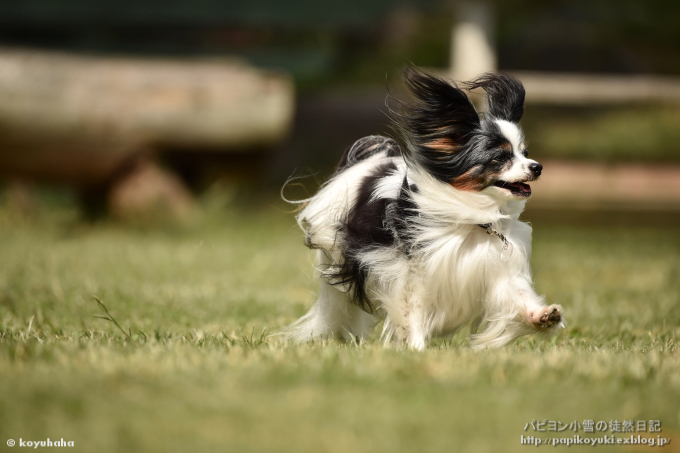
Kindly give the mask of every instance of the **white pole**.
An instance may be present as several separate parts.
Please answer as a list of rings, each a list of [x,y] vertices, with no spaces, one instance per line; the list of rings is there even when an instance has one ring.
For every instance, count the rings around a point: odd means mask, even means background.
[[[456,21],[452,31],[451,54],[451,73],[454,80],[461,81],[469,80],[484,72],[493,72],[497,70],[497,58],[495,48],[494,17],[492,5],[487,1],[462,0],[456,3]]]

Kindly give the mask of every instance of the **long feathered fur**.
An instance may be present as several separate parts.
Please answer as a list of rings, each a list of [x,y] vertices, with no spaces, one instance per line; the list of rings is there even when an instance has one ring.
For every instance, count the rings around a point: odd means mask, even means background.
[[[421,350],[432,336],[452,334],[472,320],[472,344],[477,347],[499,347],[522,335],[534,332],[553,333],[564,325],[559,306],[546,307],[542,298],[534,293],[529,262],[531,251],[531,226],[518,220],[530,191],[526,183],[539,176],[542,166],[527,158],[522,135],[516,124],[523,114],[524,90],[520,82],[508,76],[486,74],[464,86],[486,90],[489,104],[486,113],[478,114],[464,91],[454,84],[409,67],[403,76],[415,99],[396,113],[400,142],[376,135],[360,139],[344,154],[334,176],[306,204],[296,218],[305,236],[305,244],[317,252],[317,270],[321,285],[318,300],[306,315],[281,334],[298,342],[318,338],[363,339],[380,319],[384,320],[382,335],[385,342],[397,341]],[[502,259],[504,243],[498,236],[486,234],[489,229],[505,236],[511,255]]]

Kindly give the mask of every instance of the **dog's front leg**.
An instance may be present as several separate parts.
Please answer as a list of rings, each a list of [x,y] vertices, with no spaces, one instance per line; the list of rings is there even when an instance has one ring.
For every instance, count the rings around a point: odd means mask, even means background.
[[[408,315],[408,325],[406,342],[409,347],[416,350],[425,350],[427,340],[429,336],[426,332],[425,321],[425,317],[419,306],[418,309],[411,310]]]
[[[527,307],[526,314],[527,321],[537,330],[541,331],[542,330],[549,329],[563,322],[562,315],[562,306],[554,304],[549,306],[544,305]]]
[[[525,323],[531,326],[535,331],[544,332],[551,330],[555,330],[554,327],[563,327],[562,306],[554,304],[547,306],[544,302],[544,298],[537,295],[531,286],[531,282],[526,279],[519,279],[513,283],[515,298],[514,302],[518,309],[518,317]]]
[[[422,283],[410,276],[399,279],[395,279],[381,301],[381,308],[385,311],[386,318],[382,336],[384,340],[393,342],[398,345],[403,345],[416,350],[424,350],[431,335],[431,329],[427,314],[426,297]]]
[[[485,300],[484,315],[482,322],[486,324],[484,331],[473,336],[472,346],[479,348],[488,347],[500,347],[521,336],[536,332],[553,333],[565,325],[562,314],[562,307],[558,305],[545,306],[543,299],[535,293],[529,280],[524,278],[518,278],[514,280],[501,282],[490,289]]]

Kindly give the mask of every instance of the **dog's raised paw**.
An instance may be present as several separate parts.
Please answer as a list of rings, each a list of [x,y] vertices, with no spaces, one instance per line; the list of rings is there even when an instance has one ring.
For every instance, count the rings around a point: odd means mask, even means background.
[[[529,315],[530,322],[536,327],[543,328],[548,328],[561,322],[562,318],[562,308],[558,305],[552,305],[548,306],[544,306],[530,312]]]

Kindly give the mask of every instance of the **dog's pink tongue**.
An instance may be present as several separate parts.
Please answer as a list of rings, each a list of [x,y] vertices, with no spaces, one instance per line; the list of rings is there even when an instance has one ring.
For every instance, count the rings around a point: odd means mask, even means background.
[[[528,184],[522,183],[512,183],[511,186],[522,192],[526,193],[530,193],[531,192],[531,188]]]

